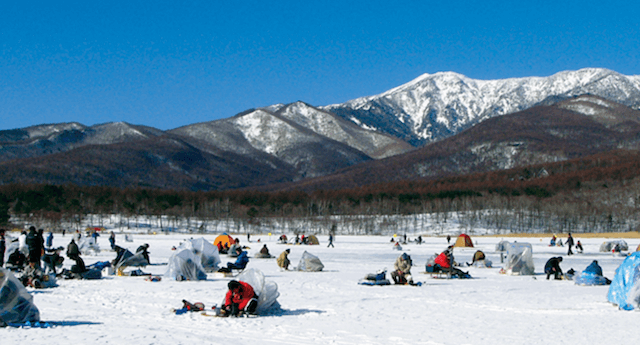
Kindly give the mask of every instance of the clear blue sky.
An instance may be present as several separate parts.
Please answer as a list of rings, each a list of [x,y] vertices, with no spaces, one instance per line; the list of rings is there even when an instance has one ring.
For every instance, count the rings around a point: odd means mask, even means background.
[[[629,75],[640,75],[640,4],[635,1],[546,1],[515,2],[503,1],[199,1],[127,0],[37,1],[22,0],[0,2],[0,129],[13,129],[39,124],[77,121],[87,125],[116,121],[122,121],[165,129],[232,116],[246,109],[301,100],[317,106],[343,102],[354,98],[380,93],[427,73],[454,71],[479,80],[531,76],[547,76],[563,70],[574,70],[586,67],[605,67]]]

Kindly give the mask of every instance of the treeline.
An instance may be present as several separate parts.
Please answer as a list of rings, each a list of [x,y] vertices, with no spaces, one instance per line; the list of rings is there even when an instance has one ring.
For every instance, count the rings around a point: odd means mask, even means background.
[[[308,193],[298,191],[264,192],[249,190],[202,192],[134,188],[124,189],[109,187],[83,187],[72,185],[0,185],[0,222],[8,226],[9,219],[23,223],[48,224],[55,228],[68,224],[90,223],[98,225],[106,218],[116,215],[128,220],[143,216],[156,216],[161,227],[182,224],[188,228],[201,229],[210,221],[233,220],[240,231],[254,231],[267,224],[298,223],[302,218],[322,225],[317,228],[328,228],[333,224],[349,221],[344,227],[365,227],[363,233],[381,233],[383,227],[402,229],[413,228],[417,231],[426,226],[441,226],[455,219],[461,230],[470,231],[477,227],[484,227],[506,232],[628,231],[637,229],[640,219],[638,208],[640,200],[640,185],[637,178],[640,171],[640,156],[635,152],[620,151],[616,153],[557,163],[489,173],[460,176],[432,181],[407,181],[373,185],[354,189],[336,190],[320,190]],[[405,217],[383,222],[374,221],[375,216],[399,215]],[[428,221],[416,218],[410,216],[428,214]]]

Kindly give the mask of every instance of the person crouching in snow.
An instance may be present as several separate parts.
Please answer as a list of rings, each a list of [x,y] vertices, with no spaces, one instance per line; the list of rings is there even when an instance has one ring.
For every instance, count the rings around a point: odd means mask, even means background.
[[[408,284],[406,283],[412,284],[413,282],[410,271],[412,266],[412,261],[410,256],[404,253],[398,257],[394,264],[394,271],[390,273],[392,278],[396,284]]]
[[[547,280],[550,280],[549,279],[552,274],[554,275],[554,279],[558,280],[563,279],[560,277],[564,274],[563,273],[559,265],[560,261],[561,263],[563,259],[562,257],[553,257],[549,259],[545,265],[544,271],[547,276]]]
[[[231,280],[228,284],[228,288],[229,290],[226,295],[224,304],[221,308],[221,316],[231,316],[235,317],[240,315],[242,313],[247,313],[253,315],[255,315],[257,309],[259,296],[255,294],[253,288],[247,283],[235,280]]]
[[[291,250],[289,249],[287,249],[281,253],[277,260],[277,263],[279,267],[287,271],[290,264],[290,260],[288,258],[288,256]]]
[[[241,247],[237,247],[236,252],[238,255],[235,263],[228,263],[227,266],[228,269],[239,269],[241,270],[245,268],[249,261],[248,257],[247,252],[242,250]]]

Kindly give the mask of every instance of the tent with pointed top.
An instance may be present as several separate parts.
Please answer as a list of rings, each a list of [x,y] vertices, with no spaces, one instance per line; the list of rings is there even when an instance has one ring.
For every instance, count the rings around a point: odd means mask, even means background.
[[[640,306],[640,252],[636,252],[629,255],[616,270],[615,275],[611,283],[608,293],[608,301],[617,305],[624,310],[629,310],[638,309]]]
[[[226,233],[222,233],[224,234],[217,236],[213,243],[214,246],[218,247],[219,242],[224,249],[225,245],[225,243],[228,247],[232,247],[230,246],[235,243],[235,239]]]
[[[318,257],[309,253],[305,250],[297,267],[297,271],[302,271],[313,272],[322,271],[324,266]]]
[[[464,234],[460,234],[457,239],[455,245],[454,243],[454,247],[474,247],[473,243],[471,239],[468,235]]]
[[[33,298],[19,280],[8,270],[0,267],[0,327],[12,323],[16,323],[35,322],[40,321],[40,316],[39,311],[33,302]]]

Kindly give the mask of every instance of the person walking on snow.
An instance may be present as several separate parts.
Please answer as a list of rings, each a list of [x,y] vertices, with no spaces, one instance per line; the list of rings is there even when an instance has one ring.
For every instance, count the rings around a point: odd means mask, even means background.
[[[334,247],[333,242],[333,235],[331,232],[329,235],[329,243],[327,247],[327,248],[330,247]]]
[[[572,248],[574,245],[574,240],[571,234],[572,233],[568,233],[568,237],[566,243],[568,247],[568,251],[567,255],[573,255]]]

